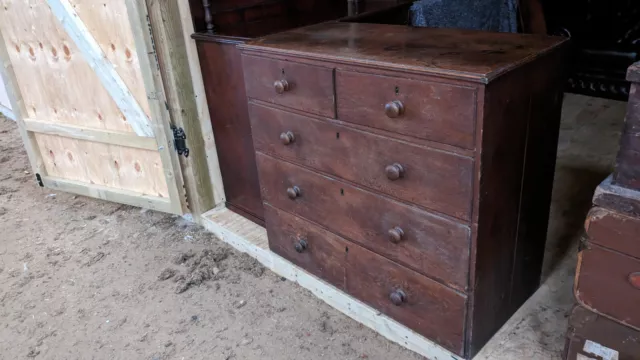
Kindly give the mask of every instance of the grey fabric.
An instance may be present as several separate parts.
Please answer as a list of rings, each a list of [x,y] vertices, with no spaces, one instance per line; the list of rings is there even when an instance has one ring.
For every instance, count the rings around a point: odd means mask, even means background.
[[[423,27],[460,28],[481,30],[499,32],[517,32],[517,0],[418,0],[410,7],[410,17],[411,25]]]

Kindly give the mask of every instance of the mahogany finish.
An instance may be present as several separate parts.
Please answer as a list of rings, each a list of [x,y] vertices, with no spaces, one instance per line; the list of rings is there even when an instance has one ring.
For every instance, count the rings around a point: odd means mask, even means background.
[[[257,157],[263,198],[265,202],[333,230],[336,233],[380,254],[445,283],[457,289],[466,290],[468,281],[469,239],[469,227],[393,201],[327,176],[321,176],[311,171],[266,155],[258,152]],[[403,235],[396,236],[402,241],[394,241],[399,228]]]
[[[225,193],[227,207],[257,223],[263,224],[263,209],[260,196],[257,171],[246,100],[241,59],[240,54],[236,47],[237,42],[206,42],[198,41],[197,44],[208,104],[211,114],[211,119],[218,155],[219,162]]]
[[[589,242],[640,259],[640,218],[629,216],[607,209],[599,207],[595,207],[590,210],[585,223],[586,232],[589,238]]]
[[[544,250],[557,145],[567,44],[566,39],[542,36],[489,33],[462,30],[418,28],[360,23],[325,23],[270,36],[241,46],[244,62],[252,128],[270,246],[272,250],[460,356],[471,359],[538,286]],[[287,102],[277,97],[275,82],[289,79],[276,71],[284,67],[305,69],[318,83],[308,84],[304,101]]]
[[[335,101],[333,80],[334,76],[332,68],[309,65],[290,62],[266,59],[250,56],[243,56],[244,75],[246,79],[246,94],[250,98],[285,106],[307,112],[329,117],[335,117]]]
[[[311,118],[289,112],[252,103],[249,105],[255,146],[258,151],[266,153],[330,173],[363,186],[418,205],[465,220],[470,220],[473,191],[473,163],[472,159],[363,132],[348,127]],[[282,132],[294,133],[295,141],[283,147],[280,138]]]
[[[193,35],[198,47],[201,67],[218,154],[228,208],[260,224],[264,224],[248,114],[241,60],[236,46],[253,38],[301,26],[335,19],[373,14],[381,15],[388,11],[396,12],[402,6],[393,1],[361,1],[354,7],[349,7],[345,0],[298,0],[294,1],[276,0],[189,0],[195,28],[198,33]],[[262,92],[261,98],[286,105],[306,104],[302,109],[306,108],[316,113],[334,117],[335,110],[333,91],[333,70],[324,68],[289,68],[274,61],[263,64],[278,76],[270,76],[264,88],[252,88],[248,90]],[[285,137],[282,141],[294,142]]]
[[[273,251],[313,274],[319,276],[376,308],[395,318],[414,330],[426,335],[458,353],[462,351],[464,344],[464,319],[466,303],[466,297],[417,273],[403,267],[373,252],[354,244],[299,217],[290,214],[266,204],[265,211],[270,246]],[[301,238],[306,240],[308,248],[301,252],[296,251],[296,245]]]
[[[336,75],[336,89],[338,100],[338,116],[342,120],[420,138],[473,149],[475,138],[476,92],[474,88],[408,79],[404,76],[384,77],[352,72],[339,71]]]
[[[622,254],[604,249],[596,245],[592,245],[590,249],[583,250],[580,254],[578,270],[576,276],[575,293],[577,301],[587,308],[591,309],[596,312],[613,318],[628,326],[640,331],[640,313],[638,309],[640,302],[640,289],[635,276],[640,270],[640,259],[633,258]]]

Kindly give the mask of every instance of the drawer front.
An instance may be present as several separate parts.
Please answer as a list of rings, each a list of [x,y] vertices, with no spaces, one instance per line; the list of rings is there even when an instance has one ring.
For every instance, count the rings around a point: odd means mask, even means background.
[[[277,160],[261,153],[257,153],[258,167],[263,200],[267,203],[315,222],[384,256],[396,261],[458,289],[465,290],[468,282],[470,231],[468,227],[433,215],[414,207],[410,207],[328,177],[320,175],[292,164]],[[295,194],[294,186],[299,191]],[[289,192],[294,192],[291,199]]]
[[[640,259],[640,219],[626,216],[610,210],[598,207],[594,207],[590,211],[585,222],[585,226],[590,242],[606,247]]]
[[[270,247],[274,252],[342,289],[351,295],[455,353],[463,355],[463,338],[466,304],[466,297],[429,279],[306,221],[270,206],[266,204],[265,213]],[[296,251],[295,247],[302,239],[307,246]]]
[[[472,159],[437,150],[421,147],[295,114],[254,104],[250,104],[250,111],[255,150],[257,150],[332,174],[342,178],[406,201],[465,220],[469,220],[472,202],[473,164]],[[394,180],[390,180],[387,168],[397,169],[397,163],[402,167],[402,176]],[[281,141],[281,137],[290,133],[293,139],[286,145]],[[400,172],[391,172],[391,178]]]
[[[247,97],[292,108],[311,113],[333,118],[335,117],[334,70],[330,68],[244,55],[242,58]]]
[[[579,259],[578,272],[576,276],[576,290],[575,295],[578,301],[588,308],[611,317],[630,326],[640,329],[640,260],[639,260],[592,245],[592,248],[582,251]]]
[[[340,120],[420,138],[470,149],[474,148],[476,105],[476,89],[436,83],[367,74],[338,71],[336,75],[337,111]]]

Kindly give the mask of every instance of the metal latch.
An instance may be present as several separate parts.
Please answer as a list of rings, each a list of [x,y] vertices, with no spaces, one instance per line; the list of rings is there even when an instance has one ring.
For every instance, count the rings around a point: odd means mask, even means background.
[[[183,155],[187,158],[189,155],[189,150],[186,144],[186,135],[183,129],[179,128],[174,125],[170,125],[173,132],[174,141],[174,145],[176,150],[179,155]]]

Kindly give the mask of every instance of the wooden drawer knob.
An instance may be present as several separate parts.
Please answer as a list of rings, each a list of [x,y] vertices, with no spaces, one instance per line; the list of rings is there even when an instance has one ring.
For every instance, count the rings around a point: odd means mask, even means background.
[[[295,199],[300,196],[300,191],[299,187],[295,186],[287,188],[287,194],[290,199]]]
[[[640,272],[634,272],[629,275],[629,281],[632,286],[637,289],[640,290]]]
[[[276,93],[281,94],[289,90],[289,85],[287,81],[285,80],[278,80],[274,82],[274,86]]]
[[[389,296],[389,297],[391,301],[394,305],[399,306],[406,302],[407,301],[407,297],[405,293],[401,290],[394,290]]]
[[[287,131],[280,134],[280,137],[281,141],[284,145],[288,145],[294,142],[295,141],[295,137],[293,133],[291,131]]]
[[[385,105],[385,114],[390,118],[396,118],[402,116],[404,112],[404,106],[401,101],[397,100],[395,100],[390,102]]]
[[[307,249],[308,245],[307,241],[304,239],[300,239],[295,243],[294,247],[296,251],[296,252],[301,253],[305,251]]]
[[[404,176],[405,171],[402,165],[398,163],[393,163],[395,164],[389,165],[385,168],[386,175],[389,180],[396,180]]]
[[[403,238],[404,236],[404,232],[401,228],[396,226],[388,231],[389,238],[391,242],[395,243],[399,243]]]

